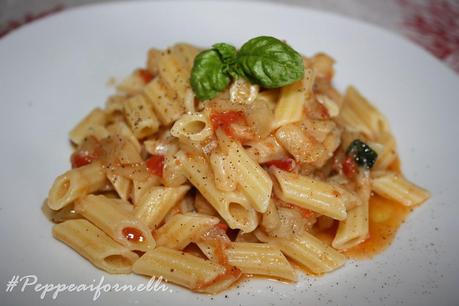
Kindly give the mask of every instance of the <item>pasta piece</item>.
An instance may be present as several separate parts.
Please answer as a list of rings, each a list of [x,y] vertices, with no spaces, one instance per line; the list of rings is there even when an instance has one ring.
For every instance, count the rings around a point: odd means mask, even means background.
[[[212,128],[210,123],[208,119],[204,114],[200,113],[195,113],[193,114],[185,114],[176,121],[171,129],[171,133],[174,137],[181,138],[185,138],[195,142],[200,142],[204,140],[212,135]]]
[[[70,170],[56,178],[49,192],[47,202],[50,209],[58,210],[73,202],[73,201],[90,193],[98,191],[105,187],[108,183],[106,177],[105,172],[102,166],[99,162],[93,162],[93,163],[77,168]]]
[[[256,236],[254,233],[255,232],[247,233],[239,232],[237,236],[236,237],[235,242],[246,242],[255,243],[259,243],[260,241]]]
[[[127,120],[134,134],[138,139],[142,139],[153,134],[158,131],[159,125],[158,120],[150,107],[151,107],[146,101],[142,95],[137,95],[127,100],[124,106],[124,112]]]
[[[228,156],[218,151],[211,152],[209,159],[210,163],[215,179],[215,184],[218,189],[224,191],[232,191],[236,190],[237,184],[237,178],[233,168],[231,168],[231,162]]]
[[[229,91],[230,95],[230,102],[234,103],[243,104],[250,104],[254,102],[258,94],[259,90],[259,86],[251,84],[251,83],[243,78],[239,78],[234,81],[230,87]]]
[[[114,241],[102,231],[86,220],[82,219],[76,219],[63,222],[54,226],[52,230],[53,236],[57,239],[63,242],[87,259],[94,265],[99,268],[112,274],[127,273],[131,272],[133,263],[139,258],[137,254],[122,246]]]
[[[258,212],[264,213],[267,209],[271,195],[272,189],[272,182],[269,176],[261,166],[250,157],[242,146],[242,145],[235,141],[229,141],[229,145],[227,147],[228,152],[227,156],[229,160],[230,166],[236,174],[239,187],[240,187],[243,192],[249,199],[254,209]]]
[[[303,111],[305,100],[310,93],[314,79],[314,71],[306,68],[304,78],[294,83],[281,88],[280,96],[274,114],[274,121],[271,128],[275,129],[286,124],[300,121],[303,115]]]
[[[365,241],[369,236],[369,204],[371,193],[371,187],[370,170],[365,170],[361,169],[355,178],[353,183],[355,192],[360,199],[361,205],[353,208],[348,211],[348,216],[346,220],[340,221],[336,234],[332,242],[332,246],[341,250],[345,250],[353,247]]]
[[[260,240],[264,242],[268,242],[280,248],[281,251],[287,256],[291,258],[315,274],[320,274],[332,271],[344,265],[346,257],[311,234],[306,232],[304,232],[301,236],[296,235],[289,239],[281,238],[272,238],[257,230],[255,233]]]
[[[177,206],[179,210],[182,214],[195,212],[194,201],[194,196],[190,194],[187,194],[184,198],[180,200],[176,206]]]
[[[177,214],[167,221],[163,226],[156,230],[155,235],[158,246],[163,246],[174,249],[182,250],[189,244],[192,242],[197,242],[203,234],[209,230],[212,227],[219,223],[219,219],[215,217],[194,213],[188,213],[184,214]]]
[[[288,124],[281,127],[276,131],[275,135],[277,140],[289,153],[293,155],[296,161],[303,163],[313,163],[319,160],[324,156],[329,157],[323,145],[317,141],[314,137],[307,135],[299,124]]]
[[[121,94],[125,94],[129,96],[131,96],[136,95],[141,93],[145,84],[145,79],[139,71],[140,70],[135,70],[116,87],[117,91]]]
[[[306,231],[310,231],[313,225],[316,221],[316,217],[312,211],[303,209],[294,205],[286,204],[288,207],[281,206],[277,207],[277,211],[279,223],[277,227],[271,229],[266,231],[270,236],[280,238],[290,238],[294,235],[300,235]],[[278,199],[277,202],[280,204]]]
[[[386,118],[351,85],[346,91],[339,118],[345,127],[348,127],[364,134],[371,140],[377,140],[378,136],[383,132],[390,132],[389,124]]]
[[[176,157],[171,154],[167,154],[164,163],[162,180],[164,185],[168,187],[177,187],[182,185],[186,183],[187,181],[180,164]]]
[[[264,231],[270,232],[276,229],[280,224],[280,220],[277,208],[275,202],[271,199],[267,209],[267,211],[262,215],[262,219],[261,226],[266,230]]]
[[[156,114],[163,125],[169,125],[179,118],[185,111],[184,105],[176,100],[174,94],[164,83],[160,78],[156,78],[144,87],[144,93],[151,104]]]
[[[277,197],[284,201],[316,212],[328,216],[337,220],[343,220],[347,217],[346,208],[346,204],[343,197],[344,191],[336,186],[312,178],[291,173],[272,167],[270,170],[275,179],[274,190]]]
[[[146,253],[136,261],[133,267],[133,271],[138,274],[165,278],[168,281],[190,289],[194,291],[206,293],[216,293],[227,288],[239,278],[241,273],[238,269],[232,268],[227,268],[221,265],[184,252],[166,248],[167,247],[159,247]]]
[[[151,229],[153,229],[159,226],[168,212],[173,207],[183,198],[190,188],[189,186],[184,185],[179,187],[163,187],[157,186],[153,187],[141,197],[137,203],[134,211],[134,215]]]
[[[264,243],[236,242],[231,242],[228,246],[224,247],[223,251],[225,259],[227,263],[240,269],[242,273],[248,274],[261,275],[271,277],[279,278],[291,281],[296,281],[296,275],[294,270],[279,248],[273,245]],[[214,261],[218,262],[220,256],[216,253],[217,245],[209,242],[200,242],[198,245],[208,258]]]
[[[334,70],[333,66],[335,62],[335,60],[328,55],[324,53],[320,52],[320,53],[314,55],[311,59],[312,68],[313,68],[316,73],[316,75],[317,79],[321,79],[330,82],[332,79],[334,75]]]
[[[161,57],[159,61],[159,75],[166,85],[175,92],[176,96],[176,102],[177,102],[184,106],[184,101],[188,92],[190,88],[189,77],[189,72],[182,64],[178,57],[176,52],[169,52],[172,50],[168,50],[161,53]]]
[[[317,102],[318,102],[325,107],[327,113],[330,118],[334,118],[338,116],[340,111],[339,105],[334,101],[332,99],[325,95],[316,95]]]
[[[124,105],[127,99],[126,96],[122,95],[113,95],[107,99],[105,106],[105,111],[108,117],[109,116],[114,116],[114,115],[123,111]]]
[[[378,156],[375,164],[372,170],[386,170],[393,162],[397,160],[398,156],[397,151],[397,147],[396,142],[394,136],[390,133],[382,133],[378,138],[378,143],[382,144],[383,149],[378,152]],[[370,144],[369,144],[372,148],[374,147]]]
[[[172,49],[171,50],[172,53],[180,64],[188,71],[186,72],[191,72],[192,66],[193,68],[193,63],[196,56],[201,50],[192,45],[185,43],[179,43],[175,45],[174,45]]]
[[[123,245],[132,250],[136,250],[144,252],[155,247],[155,242],[147,226],[136,218],[134,216],[130,210],[126,209],[125,205],[130,205],[128,202],[117,199],[111,199],[101,195],[89,195],[78,200],[75,204],[75,210],[102,230],[113,239]]]
[[[412,206],[421,204],[430,197],[430,193],[426,190],[410,182],[400,175],[389,171],[382,171],[380,172],[375,172],[372,177],[372,190],[383,197],[393,200],[407,206]]]
[[[91,135],[95,137],[99,140],[104,138],[109,135],[108,131],[105,129],[104,125],[106,124],[107,120],[105,112],[99,108],[95,108],[85,117],[70,131],[69,136],[70,140],[75,144],[79,145],[83,142],[85,138]]]
[[[144,194],[150,190],[155,186],[159,186],[161,183],[161,178],[158,176],[154,175],[150,175],[146,180],[133,180],[132,183],[132,187],[131,198],[134,205],[134,206],[138,206],[139,202],[139,201],[143,196]]]
[[[118,175],[111,173],[107,173],[107,177],[109,181],[110,181],[120,198],[127,201],[129,198],[131,193],[132,183],[128,178]]]
[[[161,55],[161,51],[160,51],[156,49],[152,48],[148,50],[147,57],[147,61],[146,65],[147,69],[152,75],[153,76],[157,76],[159,73],[159,62]]]
[[[42,211],[48,219],[54,223],[61,223],[65,221],[74,219],[78,219],[82,218],[74,209],[73,205],[68,205],[61,209],[56,211],[57,210],[52,210],[50,209],[45,201],[42,206]]]
[[[218,216],[218,213],[208,201],[198,192],[195,197],[194,206],[197,212],[203,214],[213,216]]]
[[[249,148],[247,149],[247,153],[252,159],[261,164],[274,160],[279,160],[284,159],[289,157],[288,153],[279,143],[274,136],[270,135],[269,136],[259,141],[253,142],[248,143]]]
[[[136,150],[139,154],[141,150],[141,146],[138,140],[126,123],[122,122],[124,121],[119,121],[108,126],[107,129],[113,137],[121,137],[121,138],[129,140],[134,146]]]
[[[344,250],[351,248],[365,241],[368,237],[369,231],[368,225],[369,215],[368,217],[369,209],[369,204],[366,200],[362,205],[355,207],[348,211],[347,218],[339,223],[338,229],[334,238],[332,242],[332,246],[337,249]]]
[[[216,187],[214,178],[208,162],[201,156],[191,154],[187,155],[182,151],[178,151],[177,156],[181,163],[185,174],[190,182],[198,189],[205,199],[209,202],[232,229],[240,229],[245,232],[251,232],[257,227],[258,223],[256,212],[251,206],[249,200],[244,196],[235,192],[225,192],[220,190]]]

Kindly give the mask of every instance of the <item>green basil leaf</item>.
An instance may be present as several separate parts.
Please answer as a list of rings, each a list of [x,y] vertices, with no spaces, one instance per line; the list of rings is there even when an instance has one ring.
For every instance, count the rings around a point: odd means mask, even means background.
[[[228,64],[236,59],[237,51],[235,47],[226,43],[217,43],[212,46],[219,54],[222,58],[223,62]]]
[[[222,60],[218,51],[212,49],[210,50],[206,50],[198,54],[195,59],[191,74],[190,82],[193,90],[198,99],[202,101],[214,98],[216,96],[227,87],[230,81],[229,75],[224,71],[226,65]]]
[[[352,156],[355,162],[360,166],[362,166],[368,169],[372,168],[376,162],[378,155],[369,145],[359,139],[355,139],[349,146],[345,154]]]
[[[239,75],[244,77],[253,83],[258,84],[266,88],[278,88],[292,83],[303,78],[304,74],[304,66],[302,56],[292,48],[276,38],[268,36],[261,36],[252,39],[245,43],[241,48],[237,56],[236,68],[233,68]]]

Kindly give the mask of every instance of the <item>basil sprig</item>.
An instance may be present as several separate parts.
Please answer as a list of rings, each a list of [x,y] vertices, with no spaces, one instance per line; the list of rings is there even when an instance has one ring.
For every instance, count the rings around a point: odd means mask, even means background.
[[[273,37],[267,36],[261,36],[252,39],[245,43],[238,52],[235,47],[226,43],[219,43],[212,46],[212,48],[199,53],[195,59],[192,70],[190,82],[193,90],[199,100],[205,100],[212,99],[227,87],[232,78],[235,79],[242,77],[265,88],[278,88],[292,83],[303,78],[304,74],[303,58],[299,53],[283,42]]]

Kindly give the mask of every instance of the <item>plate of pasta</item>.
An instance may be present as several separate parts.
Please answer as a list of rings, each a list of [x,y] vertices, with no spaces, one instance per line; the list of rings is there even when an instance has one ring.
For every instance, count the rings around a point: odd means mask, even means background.
[[[1,110],[2,159],[6,162],[1,174],[3,199],[0,210],[0,228],[4,234],[0,272],[7,289],[1,296],[7,305],[46,303],[77,305],[94,300],[94,290],[73,290],[51,297],[57,287],[48,287],[49,296],[25,281],[23,276],[32,275],[39,284],[95,284],[99,278],[109,284],[136,286],[158,278],[169,288],[161,292],[102,290],[97,302],[104,305],[125,303],[169,305],[304,305],[396,305],[451,305],[459,302],[455,287],[459,276],[458,241],[445,236],[458,231],[455,181],[459,179],[455,160],[459,147],[449,135],[459,135],[459,127],[456,120],[459,78],[425,52],[399,38],[371,26],[332,15],[285,6],[236,2],[188,2],[135,2],[89,6],[68,11],[25,27],[0,41]],[[238,16],[238,23],[227,16]]]

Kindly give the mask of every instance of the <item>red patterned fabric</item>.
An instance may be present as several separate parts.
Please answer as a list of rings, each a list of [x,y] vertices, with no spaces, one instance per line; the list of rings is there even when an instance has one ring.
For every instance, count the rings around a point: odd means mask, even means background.
[[[58,5],[50,9],[37,14],[25,14],[23,18],[24,19],[16,20],[12,20],[7,23],[6,26],[0,28],[0,38],[4,36],[13,30],[16,29],[25,24],[44,17],[48,16],[52,14],[63,10],[64,6],[62,5]]]
[[[429,0],[422,4],[414,0],[398,0],[401,7],[404,18],[403,23],[407,30],[407,35],[414,41],[424,47],[438,58],[444,61],[456,71],[459,73],[459,2],[442,0]]]

